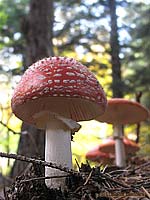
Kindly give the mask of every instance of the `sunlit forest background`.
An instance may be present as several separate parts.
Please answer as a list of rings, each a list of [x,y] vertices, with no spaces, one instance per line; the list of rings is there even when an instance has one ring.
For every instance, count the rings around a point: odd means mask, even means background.
[[[103,87],[108,99],[118,96],[137,101],[136,96],[141,93],[140,103],[150,109],[150,0],[118,0],[114,1],[96,0],[55,0],[49,9],[48,19],[50,20],[46,29],[42,23],[41,29],[45,30],[49,29],[49,53],[41,55],[41,57],[52,56],[62,56],[73,57],[87,66],[96,76],[100,83]],[[12,114],[11,107],[11,98],[14,89],[24,72],[32,62],[28,55],[30,52],[29,46],[33,44],[29,37],[33,37],[29,30],[32,23],[27,23],[31,18],[31,14],[36,15],[31,9],[38,9],[32,0],[0,0],[0,151],[10,153],[21,153],[32,157],[32,151],[28,151],[33,144],[35,139],[30,131],[26,131],[21,121]],[[75,157],[79,163],[86,162],[85,156],[86,152],[102,142],[106,138],[112,135],[112,126],[92,120],[87,122],[81,122],[82,127],[79,132],[75,134],[72,144],[73,159],[74,165],[76,168]],[[140,123],[140,130],[139,141],[140,147],[139,156],[150,156],[150,130],[149,121]],[[0,158],[0,169],[2,174],[7,174],[11,172],[14,161],[4,158]],[[129,138],[135,141],[137,138],[137,124],[132,125],[126,125],[124,128],[125,135]],[[118,53],[118,63],[112,63],[112,52]],[[24,144],[23,140],[20,140],[21,137],[27,137],[27,143]],[[35,147],[36,151],[33,155],[41,155]],[[19,149],[21,144],[23,144],[24,151]],[[119,81],[115,74],[119,71]],[[112,19],[117,22],[114,28]],[[111,13],[117,12],[113,19]],[[32,59],[33,62],[40,58],[38,55],[36,59]],[[38,24],[34,22],[34,30]]]

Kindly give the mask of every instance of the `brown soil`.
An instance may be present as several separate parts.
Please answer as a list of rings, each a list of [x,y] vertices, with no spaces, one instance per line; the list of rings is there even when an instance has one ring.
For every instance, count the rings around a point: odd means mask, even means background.
[[[123,169],[113,166],[103,168],[99,167],[91,168],[89,164],[84,164],[79,168],[79,172],[71,172],[66,179],[66,188],[63,192],[59,189],[48,189],[45,184],[44,179],[45,178],[42,172],[43,171],[41,166],[37,164],[32,164],[30,168],[27,173],[17,178],[9,190],[5,192],[5,199],[8,200],[71,200],[124,200],[146,200],[150,199],[150,160],[145,158],[141,159],[137,157],[131,160],[127,168]]]

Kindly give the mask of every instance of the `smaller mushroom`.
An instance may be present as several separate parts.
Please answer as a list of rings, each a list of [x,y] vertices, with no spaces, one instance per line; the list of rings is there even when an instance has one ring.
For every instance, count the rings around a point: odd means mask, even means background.
[[[128,124],[132,124],[140,122],[145,120],[148,119],[149,115],[149,113],[147,109],[139,103],[124,99],[120,98],[115,98],[108,100],[108,105],[106,110],[105,113],[97,118],[96,119],[97,121],[104,122],[108,123],[113,124],[114,130],[115,147],[116,159],[116,165],[120,167],[124,167],[126,164],[126,159],[124,146],[123,141],[123,130],[122,125]]]
[[[103,164],[110,164],[112,163],[114,159],[114,155],[110,153],[106,153],[99,150],[99,145],[98,147],[87,152],[85,156],[86,158],[87,159],[91,161],[96,162]]]
[[[125,149],[125,154],[127,155],[131,154],[135,154],[140,148],[138,144],[131,140],[126,137],[123,138],[123,142]],[[105,140],[104,141],[103,143],[99,145],[99,151],[106,153],[110,153],[111,152],[113,154],[115,154],[115,140],[113,138],[109,138]]]

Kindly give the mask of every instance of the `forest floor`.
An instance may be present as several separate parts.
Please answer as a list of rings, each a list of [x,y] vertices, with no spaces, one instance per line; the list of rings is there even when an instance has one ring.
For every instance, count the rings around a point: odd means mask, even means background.
[[[4,191],[4,198],[1,197],[0,200],[4,199],[7,200],[70,200],[146,200],[150,199],[150,159],[144,158],[135,157],[131,161],[126,168],[122,169],[115,166],[105,166],[102,170],[101,167],[96,167],[92,168],[89,164],[82,164],[79,168],[79,172],[73,172],[67,176],[65,190],[62,192],[59,188],[58,190],[50,189],[46,188],[45,182],[42,171],[42,167],[38,164],[29,164],[30,166],[27,172],[21,176],[17,177],[13,184],[12,184],[10,188]]]

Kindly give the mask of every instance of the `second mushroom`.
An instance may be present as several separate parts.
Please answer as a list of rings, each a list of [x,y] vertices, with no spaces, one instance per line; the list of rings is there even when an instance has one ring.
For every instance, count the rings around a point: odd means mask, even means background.
[[[123,136],[124,138],[123,131],[123,125],[128,124],[132,124],[140,122],[145,120],[148,118],[149,114],[148,110],[143,106],[140,103],[134,102],[130,100],[119,98],[115,98],[108,100],[108,105],[105,113],[97,118],[95,119],[101,122],[105,122],[108,123],[113,124],[113,128],[114,134],[113,134],[115,142],[116,165],[120,167],[125,167],[126,165],[126,161],[125,150],[123,142]]]

